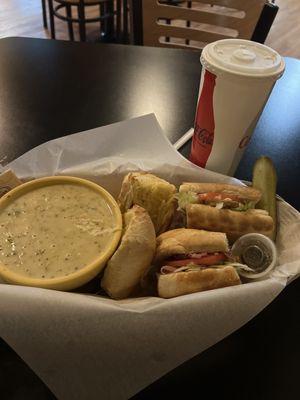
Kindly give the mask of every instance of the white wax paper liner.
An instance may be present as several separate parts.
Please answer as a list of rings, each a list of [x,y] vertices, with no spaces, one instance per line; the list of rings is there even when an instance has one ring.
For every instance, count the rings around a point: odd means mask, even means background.
[[[300,275],[300,214],[284,201],[278,199],[279,219],[277,246],[279,253],[279,265],[270,276],[259,281],[238,286],[198,293],[167,300],[151,297],[116,301],[103,297],[0,284],[0,334],[41,378],[59,399],[127,399],[172,369],[211,346],[240,327],[256,315],[278,295],[288,282]],[[116,197],[123,177],[128,171],[137,170],[151,171],[177,185],[184,181],[229,182],[243,184],[235,179],[205,170],[195,166],[181,156],[166,139],[153,114],[51,141],[30,151],[8,165],[20,178],[27,179],[49,175],[73,175],[87,178],[100,183]]]

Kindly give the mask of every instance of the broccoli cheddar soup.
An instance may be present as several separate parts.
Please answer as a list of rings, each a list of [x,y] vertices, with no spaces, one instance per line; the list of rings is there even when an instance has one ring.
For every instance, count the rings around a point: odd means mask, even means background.
[[[96,191],[82,185],[67,184],[56,184],[37,188],[22,195],[14,200],[0,211],[0,263],[8,269],[19,274],[33,278],[54,278],[68,275],[81,269],[94,260],[108,247],[116,230],[113,214],[107,202]]]

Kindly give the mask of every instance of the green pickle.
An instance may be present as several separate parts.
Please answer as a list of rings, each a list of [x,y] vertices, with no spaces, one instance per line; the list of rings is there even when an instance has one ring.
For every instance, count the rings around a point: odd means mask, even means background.
[[[276,238],[277,216],[276,193],[277,180],[277,176],[275,168],[273,163],[271,159],[265,156],[261,156],[263,157],[258,158],[254,165],[253,170],[253,174],[252,183],[254,188],[258,189],[262,192],[262,196],[261,200],[257,203],[256,208],[262,209],[266,210],[273,219],[274,223],[274,228],[272,238],[274,242]]]

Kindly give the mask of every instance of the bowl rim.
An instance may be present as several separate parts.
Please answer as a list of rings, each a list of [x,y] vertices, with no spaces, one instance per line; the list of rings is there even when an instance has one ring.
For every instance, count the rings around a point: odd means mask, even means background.
[[[101,271],[102,267],[115,251],[120,241],[122,230],[122,215],[119,207],[116,201],[110,193],[101,186],[89,180],[77,177],[64,176],[54,176],[39,178],[26,182],[12,189],[0,198],[0,212],[9,204],[24,194],[41,187],[50,186],[58,184],[75,184],[89,188],[98,193],[105,199],[115,219],[116,225],[112,240],[104,252],[100,252],[100,256],[79,270],[68,275],[54,278],[32,278],[17,273],[10,270],[0,262],[0,275],[6,282],[20,285],[54,289],[67,286],[71,289],[64,289],[69,290],[74,289],[87,282],[97,275]],[[90,278],[84,282],[85,276],[90,276]]]

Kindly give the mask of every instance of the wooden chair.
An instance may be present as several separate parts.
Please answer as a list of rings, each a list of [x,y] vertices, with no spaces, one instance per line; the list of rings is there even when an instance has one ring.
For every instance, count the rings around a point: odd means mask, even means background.
[[[130,14],[131,18],[131,37],[132,43],[151,46],[199,49],[203,48],[207,43],[221,39],[232,38],[251,39],[266,4],[266,0],[204,0],[186,1],[185,3],[174,6],[166,4],[165,0],[131,0]],[[256,41],[263,42],[266,37],[266,33],[264,28],[264,38],[256,38]],[[269,30],[272,23],[269,17],[267,26]],[[265,21],[263,19],[259,24],[264,25]],[[275,14],[279,8],[276,6]],[[171,21],[171,25],[165,21]]]

